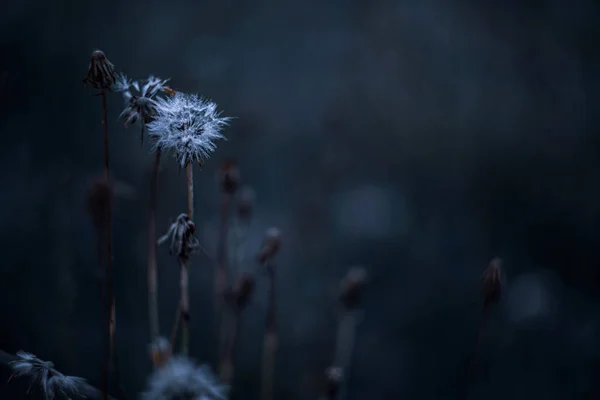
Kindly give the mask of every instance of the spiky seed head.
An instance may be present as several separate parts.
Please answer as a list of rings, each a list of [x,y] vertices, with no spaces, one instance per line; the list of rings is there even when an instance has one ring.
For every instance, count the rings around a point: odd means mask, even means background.
[[[8,381],[15,377],[27,376],[32,384],[38,385],[42,392],[46,400],[51,400],[64,397],[68,398],[73,397],[77,397],[85,384],[85,379],[79,377],[67,376],[56,370],[53,363],[49,361],[44,361],[38,358],[33,354],[22,351],[17,352],[17,359],[9,363],[13,372]]]
[[[279,229],[275,227],[271,227],[266,231],[261,248],[257,257],[259,263],[264,264],[272,260],[279,251],[281,247],[282,243],[281,233]]]
[[[233,287],[233,293],[237,309],[240,310],[244,309],[250,301],[255,289],[255,276],[249,273],[243,272],[237,279]]]
[[[111,91],[116,81],[116,76],[114,66],[107,58],[105,54],[100,50],[96,50],[91,55],[87,74],[83,80],[84,85],[87,87],[88,84],[97,89]]]
[[[181,356],[174,356],[164,365],[153,373],[149,379],[147,391],[141,395],[143,400],[171,400],[175,399],[196,400],[226,400],[228,390],[227,386],[220,384],[208,366],[199,366],[189,358]]]
[[[245,186],[239,190],[237,198],[237,215],[240,220],[244,221],[248,221],[251,217],[255,202],[256,198],[255,191],[251,187]]]
[[[94,181],[88,193],[87,200],[87,210],[94,225],[95,229],[100,232],[105,230],[112,205],[113,199],[113,188],[110,182],[106,179],[102,177]]]
[[[218,180],[220,184],[222,192],[229,195],[234,195],[239,185],[240,181],[240,173],[238,168],[235,162],[231,160],[226,160],[221,166],[218,173]]]
[[[487,306],[500,300],[504,282],[503,269],[502,267],[503,263],[501,258],[495,258],[491,260],[482,277],[484,297],[484,306]]]
[[[169,340],[163,337],[158,337],[149,345],[150,355],[152,360],[155,367],[159,368],[163,366],[168,362],[172,355],[172,349]]]
[[[155,141],[154,149],[160,148],[173,151],[181,167],[185,167],[191,163],[198,163],[201,167],[204,162],[216,148],[215,140],[225,139],[221,132],[224,127],[228,125],[231,118],[227,117],[221,117],[214,102],[202,98],[198,96],[178,92],[172,96],[157,99],[156,114],[154,120],[147,125],[148,133]]]
[[[361,267],[352,267],[341,281],[340,288],[340,293],[339,297],[342,304],[346,309],[356,309],[360,304],[363,288],[367,277],[366,270]]]
[[[344,378],[344,373],[343,368],[334,366],[328,367],[325,372],[325,380],[326,384],[325,391],[326,397],[332,399],[336,397],[339,391],[340,386]]]

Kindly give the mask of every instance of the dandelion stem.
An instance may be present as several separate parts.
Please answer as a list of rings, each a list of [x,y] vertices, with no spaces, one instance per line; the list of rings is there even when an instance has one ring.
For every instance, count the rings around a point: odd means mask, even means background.
[[[223,313],[223,340],[222,344],[223,348],[223,353],[221,359],[220,369],[219,373],[222,381],[227,384],[231,383],[233,379],[235,370],[234,363],[236,342],[241,323],[241,310],[231,308]]]
[[[266,265],[269,282],[268,306],[266,322],[266,329],[264,341],[261,380],[261,400],[272,400],[274,389],[274,372],[276,357],[277,344],[278,340],[276,318],[276,295],[275,266],[271,264]]]
[[[460,398],[464,400],[468,399],[469,390],[472,384],[476,381],[478,369],[480,351],[485,335],[485,328],[487,327],[487,323],[490,310],[490,303],[484,303],[481,314],[479,323],[477,336],[474,350],[470,359],[467,378],[462,396]]]
[[[162,150],[159,146],[156,151],[152,182],[150,207],[149,214],[148,241],[148,297],[150,331],[150,343],[154,342],[159,335],[159,320],[158,311],[157,288],[157,253],[156,230],[156,217],[158,197],[158,182],[161,154]]]
[[[181,276],[180,280],[181,290],[181,304],[182,326],[182,354],[187,355],[189,351],[189,280],[188,275],[191,262],[189,256],[186,260],[181,262]],[[188,216],[193,222],[194,204],[194,193],[193,170],[192,164],[190,163],[186,166],[187,184],[188,212]]]

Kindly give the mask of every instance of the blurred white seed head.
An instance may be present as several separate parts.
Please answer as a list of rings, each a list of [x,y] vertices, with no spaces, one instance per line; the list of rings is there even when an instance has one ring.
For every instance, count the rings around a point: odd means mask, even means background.
[[[176,399],[195,400],[226,400],[228,393],[228,387],[220,383],[208,366],[199,366],[189,358],[181,356],[175,356],[169,360],[166,364],[153,373],[149,378],[147,391],[141,395],[143,400],[172,400]]]
[[[221,117],[214,102],[204,99],[196,95],[184,94],[178,92],[172,96],[156,99],[156,114],[154,119],[147,125],[148,133],[155,141],[155,148],[172,149],[180,165],[184,167],[191,163],[203,164],[204,162],[216,148],[215,141],[221,139],[225,139],[221,132],[224,127],[228,125],[231,118],[227,117]]]
[[[14,377],[19,377],[24,376],[29,377],[31,384],[30,389],[35,385],[39,386],[46,400],[52,400],[55,398],[63,396],[68,397],[75,397],[80,394],[80,390],[85,383],[84,378],[64,375],[54,368],[54,364],[49,361],[44,361],[29,353],[20,351],[16,354],[19,359],[9,362],[13,372],[9,379],[9,381]]]
[[[161,367],[165,365],[169,360],[172,354],[172,349],[169,340],[163,337],[158,337],[149,345],[150,355],[153,362],[156,367]]]

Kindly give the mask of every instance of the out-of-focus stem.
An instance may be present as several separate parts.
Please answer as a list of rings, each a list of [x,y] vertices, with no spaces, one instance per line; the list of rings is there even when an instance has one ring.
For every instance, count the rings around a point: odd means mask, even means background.
[[[227,356],[228,348],[227,339],[231,332],[227,332],[230,326],[225,315],[225,301],[224,297],[227,286],[227,240],[229,232],[229,219],[232,197],[229,193],[222,192],[221,196],[220,213],[220,227],[217,248],[217,265],[215,273],[214,293],[215,309],[215,318],[216,336],[219,341],[219,358],[222,362]]]
[[[269,279],[269,285],[268,306],[266,324],[266,329],[264,341],[261,380],[261,400],[272,400],[274,392],[274,373],[278,340],[276,318],[276,295],[275,266],[271,264],[266,266]]]
[[[191,262],[189,256],[185,261],[181,263],[181,276],[180,280],[181,290],[181,307],[182,329],[182,345],[181,350],[183,355],[187,355],[189,351],[189,281],[188,275]],[[194,206],[194,193],[193,170],[192,164],[190,163],[186,166],[187,184],[188,212],[188,216],[193,222]]]
[[[223,313],[223,352],[220,364],[220,376],[223,383],[231,383],[234,377],[235,367],[234,361],[235,357],[235,351],[237,339],[237,335],[239,331],[241,323],[241,310],[235,310],[231,309]]]
[[[479,354],[485,334],[485,330],[490,310],[490,303],[484,303],[481,314],[475,346],[474,350],[469,363],[469,367],[467,373],[467,377],[462,395],[460,397],[461,400],[465,400],[468,398],[469,390],[471,386],[477,378]]]
[[[360,319],[358,316],[359,311],[343,309],[339,322],[336,343],[336,348],[334,358],[334,365],[338,366],[342,368],[346,377],[350,376],[349,375],[354,349],[356,329]],[[346,398],[347,388],[347,377],[341,383],[336,399],[343,400]]]
[[[148,301],[149,313],[150,335],[150,343],[153,343],[159,335],[159,320],[158,311],[157,288],[157,253],[156,230],[156,217],[158,197],[158,183],[161,154],[162,150],[159,146],[156,151],[152,182],[150,207],[149,214],[148,241]]]

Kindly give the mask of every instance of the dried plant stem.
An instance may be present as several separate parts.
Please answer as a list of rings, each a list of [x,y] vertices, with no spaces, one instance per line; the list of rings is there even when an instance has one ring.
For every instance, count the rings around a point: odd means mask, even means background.
[[[340,318],[338,328],[336,342],[336,346],[333,365],[337,366],[342,368],[346,377],[349,377],[349,370],[351,366],[352,357],[354,350],[356,329],[360,320],[359,315],[360,311],[344,309]],[[344,379],[340,385],[339,392],[336,397],[339,400],[345,399],[347,391],[347,379]]]
[[[114,353],[115,313],[114,293],[112,246],[112,218],[110,205],[107,210],[106,233],[106,247],[107,255],[106,259],[107,277],[107,291],[109,316],[108,323],[109,345],[106,352],[103,369],[103,395],[105,400],[108,399],[108,383],[111,360]],[[108,182],[110,177],[109,168],[109,147],[107,121],[107,109],[106,94],[105,90],[101,90],[100,94],[102,101],[102,110],[104,165],[104,172],[105,178]]]
[[[224,383],[230,384],[234,377],[235,368],[234,364],[235,352],[237,337],[241,323],[241,311],[239,310],[229,309],[223,313],[223,340],[222,344],[223,348],[223,353],[221,359],[219,371],[221,379]]]
[[[491,303],[486,302],[482,308],[476,341],[473,353],[470,359],[466,382],[465,383],[464,390],[460,398],[464,400],[468,399],[469,390],[472,384],[476,381],[478,369],[480,352],[485,334],[485,332],[490,311],[490,307]]]
[[[217,330],[216,336],[220,341],[219,350],[221,354],[219,354],[220,360],[224,361],[223,357],[227,357],[228,348],[227,337],[231,334],[227,332],[229,325],[227,319],[224,315],[225,301],[224,297],[227,287],[228,282],[227,265],[227,240],[229,232],[229,219],[232,196],[223,192],[221,196],[220,223],[220,228],[217,249],[217,265],[215,273],[215,281],[214,285],[215,295],[215,326]]]
[[[189,280],[188,276],[191,263],[189,256],[187,259],[181,262],[181,275],[180,279],[181,291],[181,304],[182,326],[182,344],[181,351],[183,355],[187,355],[189,351]],[[188,210],[188,216],[193,222],[194,206],[194,193],[193,170],[192,164],[191,163],[186,166],[187,186]]]
[[[150,335],[150,342],[154,342],[159,335],[159,321],[158,310],[157,287],[157,253],[156,230],[156,217],[158,197],[158,183],[161,155],[162,151],[159,146],[156,151],[152,182],[150,207],[149,214],[148,241],[148,301],[149,313]]]
[[[274,373],[278,340],[276,318],[276,295],[275,266],[271,264],[267,264],[267,270],[269,281],[268,310],[267,309],[266,329],[263,347],[263,355],[261,377],[261,400],[272,400],[274,391]]]

